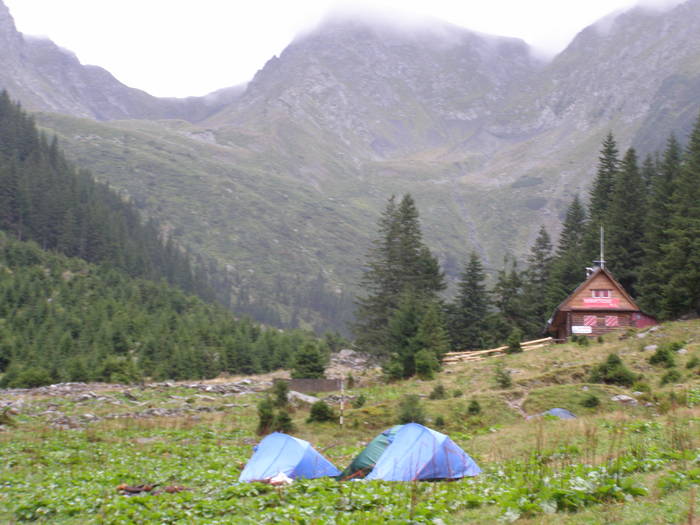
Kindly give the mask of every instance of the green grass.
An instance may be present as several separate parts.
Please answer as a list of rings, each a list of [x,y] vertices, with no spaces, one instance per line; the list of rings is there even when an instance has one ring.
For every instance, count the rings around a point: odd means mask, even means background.
[[[700,392],[700,374],[685,369],[685,361],[696,355],[700,321],[668,324],[639,340],[636,335],[586,347],[562,345],[447,368],[435,381],[410,380],[388,385],[374,372],[358,375],[371,386],[351,390],[365,395],[368,404],[359,409],[346,408],[344,429],[333,423],[307,424],[308,408],[298,408],[290,414],[297,429],[293,434],[309,441],[341,469],[379,432],[396,423],[396,407],[404,393],[420,394],[431,424],[438,415],[445,419],[444,431],[479,463],[485,473],[471,480],[431,483],[301,481],[281,490],[258,484],[238,484],[236,479],[255,445],[256,404],[263,394],[224,397],[185,387],[130,390],[138,401],[129,400],[120,389],[96,391],[108,401],[8,393],[4,400],[24,399],[19,414],[11,416],[14,424],[0,433],[0,523],[35,522],[57,524],[113,523],[402,523],[410,519],[417,523],[492,523],[517,519],[519,523],[685,523],[700,480],[700,407],[687,408],[686,390]],[[631,389],[589,383],[571,370],[586,370],[614,351],[652,387],[641,395],[651,406],[628,407],[609,400],[615,393],[633,394]],[[658,388],[658,376],[666,370],[651,366],[641,345],[686,340],[689,354],[676,356],[685,383]],[[104,419],[73,430],[54,429],[47,410],[57,410],[76,417],[89,413],[102,418],[107,415],[155,408],[191,408],[178,417]],[[116,491],[120,484],[136,485],[146,483],[183,486],[190,489],[176,494],[167,493],[127,497]],[[524,419],[517,406],[530,415],[558,405],[581,416],[576,420]],[[514,372],[515,386],[504,390],[496,387],[491,377],[496,360]],[[465,395],[430,401],[427,396],[439,380],[449,393],[459,387]],[[594,393],[602,403],[593,409],[581,406],[581,400]],[[469,400],[478,399],[482,414],[468,415]],[[202,407],[214,407],[212,412],[198,411]]]

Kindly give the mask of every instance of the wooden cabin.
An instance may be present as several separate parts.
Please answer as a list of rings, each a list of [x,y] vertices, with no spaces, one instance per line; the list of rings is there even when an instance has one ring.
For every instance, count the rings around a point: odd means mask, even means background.
[[[631,328],[641,328],[658,324],[656,319],[643,313],[634,301],[608,270],[603,267],[597,267],[577,289],[557,307],[547,325],[547,330],[556,340],[565,341],[570,335],[600,336],[615,330]]]

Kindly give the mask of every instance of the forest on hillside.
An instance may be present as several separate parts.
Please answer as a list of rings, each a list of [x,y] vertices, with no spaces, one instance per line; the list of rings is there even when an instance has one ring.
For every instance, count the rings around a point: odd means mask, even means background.
[[[647,313],[664,320],[700,314],[700,117],[684,150],[674,136],[669,137],[665,150],[646,157],[641,163],[632,147],[621,158],[614,136],[610,133],[602,143],[595,179],[585,205],[577,195],[568,208],[556,247],[546,229],[542,226],[522,269],[514,258],[506,257],[492,287],[488,290],[484,267],[477,253],[472,253],[464,264],[455,298],[446,302],[441,293],[446,287],[443,270],[423,241],[417,207],[408,193],[399,202],[392,196],[378,224],[378,233],[367,259],[354,329],[358,347],[384,360],[387,375],[396,378],[418,375],[429,379],[440,366],[440,359],[446,351],[486,348],[507,343],[516,346],[522,339],[542,337],[549,315],[586,278],[586,271],[600,256],[600,231],[604,229],[606,266]]]
[[[154,221],[143,222],[135,208],[107,186],[96,182],[89,172],[74,168],[61,153],[57,143],[38,131],[32,118],[4,93],[0,94],[0,375],[0,386],[12,387],[31,386],[63,381],[109,381],[132,382],[148,377],[158,379],[210,378],[222,373],[253,373],[291,367],[303,347],[316,347],[322,357],[327,350],[313,334],[299,330],[288,332],[263,327],[247,319],[237,319],[216,300],[231,306],[226,279],[217,269],[201,259],[191,263],[192,256],[171,241]]]

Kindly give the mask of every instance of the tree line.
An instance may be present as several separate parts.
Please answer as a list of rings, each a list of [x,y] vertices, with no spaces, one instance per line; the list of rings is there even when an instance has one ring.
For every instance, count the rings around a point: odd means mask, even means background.
[[[688,314],[700,314],[700,118],[685,148],[671,135],[664,151],[646,157],[641,165],[634,148],[629,148],[621,158],[613,133],[608,134],[601,147],[596,174],[586,204],[576,195],[567,209],[556,247],[543,225],[527,255],[522,270],[515,259],[507,256],[489,289],[482,259],[473,251],[462,268],[455,297],[447,302],[441,294],[446,288],[443,271],[423,241],[415,202],[409,193],[399,201],[391,197],[378,223],[378,234],[371,247],[361,281],[363,295],[357,300],[355,331],[357,346],[381,359],[389,377],[432,376],[443,354],[451,349],[464,350],[485,348],[523,339],[541,337],[550,314],[586,277],[586,268],[599,258],[600,228],[604,227],[606,266],[647,313],[662,319],[673,319]]]

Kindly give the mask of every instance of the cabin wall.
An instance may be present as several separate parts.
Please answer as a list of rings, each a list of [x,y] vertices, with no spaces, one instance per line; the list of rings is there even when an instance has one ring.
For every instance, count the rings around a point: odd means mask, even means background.
[[[569,335],[578,335],[595,336],[604,335],[613,331],[633,327],[632,317],[632,313],[628,312],[604,311],[579,311],[575,312],[571,312],[571,327],[569,331]]]

